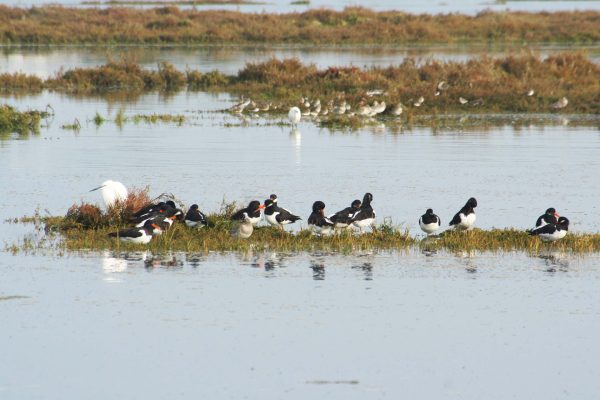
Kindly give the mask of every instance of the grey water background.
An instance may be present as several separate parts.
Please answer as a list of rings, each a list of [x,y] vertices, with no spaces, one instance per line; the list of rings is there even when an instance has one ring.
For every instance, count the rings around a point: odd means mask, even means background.
[[[597,333],[599,326],[598,255],[573,256],[548,249],[533,257],[522,253],[421,253],[416,250],[344,254],[251,252],[216,254],[85,252],[41,251],[16,255],[2,249],[33,233],[33,227],[1,222],[0,229],[0,399],[52,399],[325,398],[356,399],[441,398],[451,399],[562,398],[590,399],[600,391]],[[443,127],[378,125],[353,131],[323,130],[311,121],[302,121],[295,130],[264,118],[241,119],[218,112],[236,101],[231,96],[188,92],[167,96],[155,93],[124,101],[43,92],[32,96],[2,96],[0,100],[22,109],[43,109],[50,103],[55,113],[38,135],[0,138],[0,181],[4,190],[0,221],[36,212],[62,215],[71,204],[81,201],[100,202],[99,195],[88,190],[109,178],[134,186],[149,186],[152,195],[170,191],[188,205],[195,202],[207,211],[216,211],[224,199],[242,204],[277,192],[282,205],[303,216],[303,228],[313,200],[324,200],[331,213],[371,191],[379,222],[386,220],[418,234],[417,218],[430,206],[447,222],[471,195],[479,199],[477,226],[528,228],[549,205],[570,218],[574,232],[597,232],[600,227],[597,204],[600,137],[597,119],[563,113],[541,116],[548,123],[528,122],[524,116],[505,116],[503,124]],[[140,56],[148,66],[163,56],[177,63],[235,72],[246,60],[295,51],[320,65],[351,63],[386,65],[405,56],[402,50],[389,53],[286,50],[235,50],[233,54],[161,49]],[[48,77],[62,66],[82,66],[105,62],[102,50],[59,49],[2,52],[0,71],[19,71],[19,62],[29,72]],[[91,121],[96,113],[113,119],[121,108],[126,115],[160,113],[184,114],[189,120],[181,126],[126,123],[122,128],[109,121],[98,127]],[[83,124],[79,133],[60,128],[78,118]],[[450,57],[469,57],[470,51],[442,53]]]

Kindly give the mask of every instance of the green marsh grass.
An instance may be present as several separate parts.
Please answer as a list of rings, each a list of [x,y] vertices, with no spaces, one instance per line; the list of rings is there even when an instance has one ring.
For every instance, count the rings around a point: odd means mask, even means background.
[[[173,251],[196,252],[217,252],[258,250],[304,252],[326,251],[348,253],[360,251],[407,250],[416,248],[425,251],[446,251],[454,253],[469,252],[505,252],[520,251],[535,255],[549,250],[578,254],[600,253],[600,233],[570,233],[563,239],[554,243],[545,243],[523,231],[511,228],[486,230],[476,229],[467,232],[452,230],[447,231],[438,236],[427,237],[410,235],[406,229],[384,223],[363,234],[358,234],[348,231],[328,237],[315,236],[309,229],[293,233],[270,227],[258,227],[249,239],[232,238],[229,232],[233,225],[229,218],[234,208],[234,204],[225,204],[219,212],[208,215],[208,226],[203,228],[190,228],[178,222],[168,231],[154,238],[149,245],[127,244],[107,235],[128,226],[124,217],[109,216],[93,205],[85,204],[73,207],[86,217],[73,218],[71,209],[66,217],[42,217],[38,214],[33,217],[19,219],[11,222],[34,223],[39,230],[43,230],[50,238],[40,241],[39,247],[50,246],[54,249],[71,251],[86,250],[136,250],[147,249],[157,252]],[[36,243],[29,241],[10,246],[12,252],[35,250]]]
[[[41,120],[48,117],[49,113],[46,111],[31,110],[27,111],[19,111],[13,107],[5,104],[3,105],[0,104],[0,138],[16,133],[20,136],[26,136],[30,134],[35,134],[39,133]]]

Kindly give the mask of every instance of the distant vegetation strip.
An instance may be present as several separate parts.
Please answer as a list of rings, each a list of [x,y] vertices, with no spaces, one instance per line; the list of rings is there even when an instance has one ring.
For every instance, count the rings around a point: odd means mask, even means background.
[[[213,5],[258,5],[266,3],[243,0],[98,0],[86,0],[81,2],[82,5],[120,6],[154,6],[158,7],[177,6],[190,6]]]
[[[39,7],[23,8],[0,5],[0,44],[85,44],[92,43],[115,44],[135,43],[142,44],[294,44],[351,44],[396,45],[438,43],[562,43],[595,44],[600,42],[600,11],[542,12],[537,13],[519,12],[482,12],[476,15],[450,14],[410,14],[398,11],[377,12],[364,8],[347,8],[342,11],[318,9],[289,13],[247,13],[219,10],[185,10],[174,7],[130,8],[118,7],[100,8],[64,7],[53,5]]]
[[[161,63],[156,70],[145,69],[134,63],[124,61],[114,62],[98,67],[68,70],[46,80],[33,76],[17,73],[0,75],[0,92],[17,93],[29,93],[46,89],[77,94],[142,93],[149,91],[201,90],[231,93],[254,100],[242,111],[277,115],[287,113],[289,107],[299,106],[304,113],[313,113],[318,100],[320,110],[315,115],[333,123],[352,121],[360,116],[361,107],[370,106],[374,109],[386,104],[381,116],[399,112],[403,117],[460,112],[476,113],[495,112],[543,113],[562,111],[584,114],[600,114],[600,66],[579,53],[562,53],[544,58],[528,54],[493,58],[479,58],[462,62],[429,60],[421,64],[409,59],[398,65],[383,68],[333,67],[322,69],[302,63],[296,59],[277,60],[273,59],[260,63],[248,64],[235,75],[226,75],[219,72],[181,71],[166,63]],[[342,103],[347,105],[341,115],[336,111]],[[322,115],[329,109],[329,115]]]

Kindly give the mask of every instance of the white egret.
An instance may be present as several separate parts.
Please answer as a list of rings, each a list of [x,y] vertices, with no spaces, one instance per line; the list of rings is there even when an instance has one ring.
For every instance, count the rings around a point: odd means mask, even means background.
[[[91,192],[100,189],[101,193],[104,203],[107,208],[113,206],[116,202],[121,201],[125,201],[128,196],[128,192],[126,187],[121,183],[116,181],[108,180],[103,182],[100,186],[89,191]]]
[[[288,113],[288,118],[293,126],[297,125],[301,118],[301,112],[299,108],[297,107],[291,107]]]

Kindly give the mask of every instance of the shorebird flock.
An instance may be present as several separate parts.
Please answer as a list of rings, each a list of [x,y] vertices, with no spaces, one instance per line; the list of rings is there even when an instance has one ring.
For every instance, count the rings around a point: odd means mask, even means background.
[[[159,235],[171,228],[178,221],[183,221],[188,228],[193,229],[203,228],[209,225],[205,214],[201,212],[198,205],[194,204],[185,212],[177,207],[172,200],[147,205],[134,213],[129,220],[135,227],[108,234],[123,241],[141,244],[148,244],[154,236]],[[309,227],[315,235],[323,237],[350,230],[358,234],[364,233],[366,228],[375,226],[376,214],[372,206],[373,198],[372,193],[365,193],[362,200],[353,200],[348,207],[329,215],[325,213],[326,204],[319,200],[314,202],[307,221]],[[254,199],[245,207],[234,212],[230,217],[234,224],[230,232],[231,236],[242,239],[251,237],[256,226],[264,219],[269,225],[283,230],[286,225],[293,224],[303,218],[278,205],[277,194],[272,194],[263,202]],[[542,241],[553,242],[564,238],[568,232],[569,220],[559,215],[554,208],[549,208],[536,220],[535,227],[527,231],[530,235],[539,236]],[[475,198],[471,197],[449,222],[449,229],[468,231],[474,228],[476,220],[475,208],[478,204]],[[127,197],[127,190],[120,182],[107,181],[94,190],[101,189],[106,206],[113,206],[119,201],[124,201]],[[418,220],[421,229],[429,237],[437,234],[442,225],[441,219],[430,208]]]
[[[311,99],[303,96],[298,103],[288,109],[288,119],[294,127],[302,118],[311,119],[329,116],[344,115],[349,117],[372,118],[382,114],[398,117],[408,108],[401,101],[394,104],[387,104],[384,99],[388,97],[388,93],[380,89],[373,89],[365,92],[358,104],[352,105],[345,99],[343,94],[338,97],[337,101],[329,100],[326,104],[322,104],[320,99]],[[272,102],[256,102],[248,98],[243,100],[228,109],[232,114],[257,116],[261,113],[286,110],[282,103],[277,104]],[[460,95],[456,100],[460,105],[474,107],[484,105],[484,98],[468,99]],[[406,103],[411,107],[419,108],[427,101],[423,95],[416,98],[409,98]],[[442,81],[437,84],[433,99],[447,91],[450,86],[447,82]],[[569,102],[565,96],[549,106],[554,110],[559,110],[565,108]],[[523,96],[532,97],[536,93],[534,89],[529,89]]]

